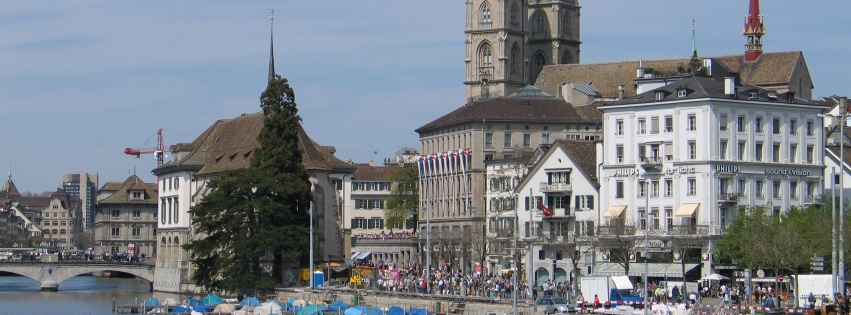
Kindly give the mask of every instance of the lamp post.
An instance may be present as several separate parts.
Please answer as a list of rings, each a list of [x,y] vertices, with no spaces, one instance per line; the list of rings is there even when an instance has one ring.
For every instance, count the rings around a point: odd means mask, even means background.
[[[310,177],[310,187],[311,199],[309,207],[310,226],[309,233],[309,244],[310,248],[309,253],[309,273],[310,271],[309,280],[309,288],[314,290],[314,271],[315,273],[314,264],[314,256],[315,252],[314,245],[314,203],[313,199],[315,198],[315,186],[318,182],[314,179]]]
[[[648,276],[649,271],[648,254],[649,232],[649,210],[650,212],[649,203],[650,188],[649,181],[649,177],[645,174],[644,188],[645,198],[645,220],[644,243],[644,265],[645,269],[643,283],[643,307],[644,315],[648,315],[648,292],[649,287]]]
[[[839,212],[838,216],[839,222],[838,236],[835,224],[837,217],[835,199],[835,194],[833,194],[834,198],[832,203],[833,207],[832,215],[833,219],[833,243],[834,257],[838,256],[838,259],[833,259],[833,264],[834,292],[843,292],[845,271],[844,254],[844,183],[844,179],[846,172],[844,158],[844,144],[845,140],[844,131],[844,126],[847,122],[846,104],[847,99],[841,97],[839,107],[839,115],[819,114],[818,116],[824,118],[830,117],[839,119],[839,141],[840,145],[839,156],[840,175],[839,180],[840,191],[839,192]],[[833,182],[834,190],[837,183]]]

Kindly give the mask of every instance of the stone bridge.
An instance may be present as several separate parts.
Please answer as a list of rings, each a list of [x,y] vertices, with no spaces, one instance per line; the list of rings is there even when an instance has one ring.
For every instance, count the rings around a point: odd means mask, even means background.
[[[0,262],[0,271],[7,272],[27,277],[39,282],[42,291],[57,291],[60,283],[70,278],[80,275],[93,272],[114,271],[122,272],[130,274],[146,280],[152,283],[154,278],[154,266],[152,265],[133,263],[119,263],[75,261],[42,262],[36,261],[17,261],[15,262]]]

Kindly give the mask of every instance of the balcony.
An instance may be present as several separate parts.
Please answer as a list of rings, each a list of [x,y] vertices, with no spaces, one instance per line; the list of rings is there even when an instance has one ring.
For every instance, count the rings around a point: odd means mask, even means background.
[[[807,205],[822,205],[823,203],[822,196],[820,195],[806,195],[804,199],[804,204]]]
[[[739,198],[738,194],[734,193],[721,193],[718,198],[718,202],[721,203],[730,203],[734,204],[738,203]]]
[[[648,171],[661,171],[663,166],[662,161],[663,163],[663,159],[660,157],[653,156],[649,157],[641,157],[641,161],[640,163],[642,168]]]
[[[570,193],[572,190],[571,185],[566,183],[555,183],[541,182],[539,189],[542,193]]]

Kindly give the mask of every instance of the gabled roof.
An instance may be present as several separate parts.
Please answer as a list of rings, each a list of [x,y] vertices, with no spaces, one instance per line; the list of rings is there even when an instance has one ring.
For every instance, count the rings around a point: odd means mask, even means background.
[[[586,64],[562,64],[545,66],[535,82],[535,86],[539,87],[544,92],[556,95],[561,85],[567,83],[583,83],[592,85],[605,97],[614,98],[618,96],[618,87],[622,84],[625,88],[625,96],[631,96],[636,94],[634,82],[639,66],[648,69],[648,73],[675,74],[688,67],[690,58],[678,58],[674,59],[621,61],[617,62]],[[745,63],[742,55],[730,55],[714,57],[705,57],[713,60],[712,70],[714,76],[717,71],[737,72],[742,81],[759,86],[785,85],[790,83],[795,70],[799,66],[806,67],[802,51],[763,53],[755,62]]]
[[[145,183],[144,181],[134,174],[129,177],[122,183],[111,183],[114,184],[118,184],[119,186],[114,193],[98,202],[101,204],[149,204],[156,205],[158,202],[158,188],[156,183]],[[143,191],[144,195],[141,200],[128,198],[130,194],[136,191]]]
[[[389,181],[391,175],[393,171],[399,168],[398,166],[374,166],[367,164],[360,163],[352,165],[358,169],[352,174],[352,181]]]
[[[596,169],[596,144],[594,141],[586,140],[556,139],[547,151],[532,167],[527,174],[515,188],[517,190],[522,190],[532,178],[543,166],[556,150],[562,150],[576,168],[595,188],[599,189],[599,184]]]
[[[250,159],[259,145],[257,138],[263,126],[264,116],[262,112],[250,114],[244,114],[236,118],[218,120],[190,144],[184,145],[192,148],[191,152],[177,161],[168,162],[152,171],[156,174],[166,173],[175,168],[195,170],[198,175],[219,173],[228,170],[248,168]],[[308,170],[354,170],[351,165],[333,156],[333,147],[323,147],[319,145],[308,136],[302,126],[299,124],[299,143],[302,150],[302,162]]]
[[[443,116],[416,129],[418,133],[442,127],[470,122],[493,121],[503,121],[542,122],[577,122],[585,120],[572,105],[563,99],[550,96],[531,86],[527,86],[521,91],[510,96],[485,99],[480,100],[468,105],[463,106]]]
[[[725,94],[725,90],[724,83],[711,77],[699,76],[690,76],[675,82],[638,95],[637,96],[625,98],[619,101],[606,104],[602,107],[622,105],[650,103],[662,101],[669,101],[710,98],[718,98],[735,99],[742,102],[751,101],[785,103],[791,103],[787,101],[788,93],[776,94],[769,90],[760,87],[747,84],[736,84],[736,96],[730,96]],[[824,107],[823,104],[800,98],[794,98],[794,104]],[[680,96],[677,92],[684,89],[688,92],[685,96]],[[751,92],[756,92],[756,98],[751,97]],[[657,93],[663,93],[661,99]]]

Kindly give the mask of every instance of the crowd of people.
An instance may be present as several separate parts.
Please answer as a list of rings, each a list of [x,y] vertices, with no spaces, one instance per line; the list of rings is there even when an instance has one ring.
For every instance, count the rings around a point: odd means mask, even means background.
[[[387,233],[383,231],[380,233],[364,233],[353,235],[357,239],[400,239],[417,238],[418,236],[416,231],[410,232],[411,231],[395,232],[391,231]]]

